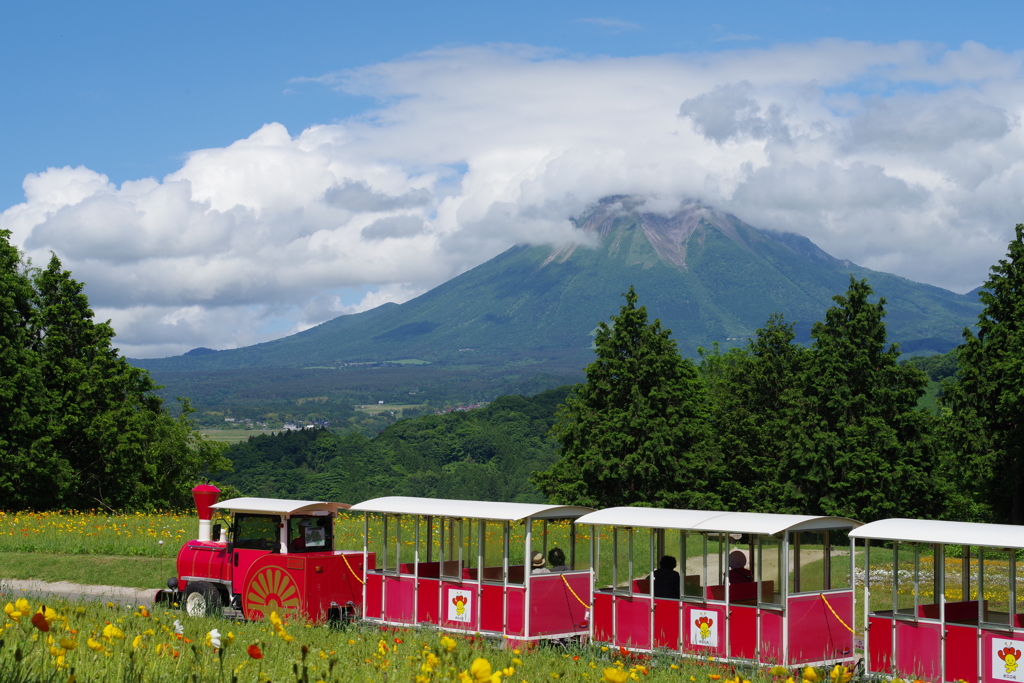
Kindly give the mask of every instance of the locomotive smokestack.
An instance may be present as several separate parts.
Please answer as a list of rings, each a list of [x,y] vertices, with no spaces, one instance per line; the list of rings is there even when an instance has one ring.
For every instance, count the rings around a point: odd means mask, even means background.
[[[199,541],[211,541],[211,523],[213,511],[211,506],[217,503],[219,497],[220,491],[217,487],[207,484],[200,484],[193,489],[192,492],[199,518]]]

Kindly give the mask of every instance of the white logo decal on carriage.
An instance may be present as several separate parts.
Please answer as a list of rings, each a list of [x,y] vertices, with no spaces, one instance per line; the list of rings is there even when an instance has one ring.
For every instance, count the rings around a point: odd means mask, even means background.
[[[1014,640],[992,639],[992,678],[1009,681],[1024,681],[1024,670],[1022,670],[1020,661],[1024,650],[1024,641]]]
[[[447,616],[449,621],[469,623],[471,621],[472,595],[472,591],[453,589],[449,589],[448,593],[447,608]]]
[[[699,646],[718,647],[718,626],[717,622],[719,618],[718,613],[713,611],[697,610],[690,610],[690,644]]]

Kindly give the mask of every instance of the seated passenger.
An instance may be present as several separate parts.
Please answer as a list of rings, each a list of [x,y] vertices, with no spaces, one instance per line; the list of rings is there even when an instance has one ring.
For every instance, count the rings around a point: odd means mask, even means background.
[[[678,599],[680,596],[680,574],[675,570],[677,562],[675,557],[666,555],[661,558],[658,569],[654,571],[654,596],[657,598],[663,598]]]
[[[742,550],[733,550],[729,556],[729,583],[746,583],[753,582],[754,578],[752,572],[746,568],[746,557]]]
[[[546,563],[543,554],[540,552],[534,552],[532,556],[532,567],[531,574],[541,574],[550,573],[550,571],[545,565]]]
[[[569,571],[570,567],[565,562],[565,556],[563,551],[556,547],[550,550],[548,554],[548,559],[551,565],[550,572],[558,572]]]

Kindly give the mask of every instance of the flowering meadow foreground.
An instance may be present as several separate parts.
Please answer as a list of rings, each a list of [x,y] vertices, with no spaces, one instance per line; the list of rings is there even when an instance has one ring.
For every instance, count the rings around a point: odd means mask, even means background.
[[[0,630],[0,679],[6,683],[49,681],[64,683],[174,681],[271,681],[322,682],[385,681],[482,683],[564,681],[624,683],[628,681],[712,683],[847,683],[853,676],[844,668],[793,671],[780,667],[758,670],[739,669],[710,660],[683,660],[668,656],[644,656],[606,647],[568,648],[547,645],[523,650],[505,648],[500,641],[462,636],[448,636],[433,631],[382,629],[359,626],[337,629],[280,619],[275,612],[267,622],[240,623],[218,618],[185,618],[179,611],[150,610],[143,606],[127,609],[108,603],[37,602],[7,592],[0,600],[6,600],[4,622]]]

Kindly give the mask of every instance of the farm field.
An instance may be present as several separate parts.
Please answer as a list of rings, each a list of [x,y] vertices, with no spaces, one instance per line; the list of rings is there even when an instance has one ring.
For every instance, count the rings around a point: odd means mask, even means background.
[[[274,434],[278,430],[256,430],[234,429],[225,430],[211,429],[203,429],[199,431],[203,438],[216,442],[232,444],[248,440],[251,436],[257,436],[263,434]]]
[[[635,656],[623,650],[600,647],[577,648],[541,647],[521,650],[503,647],[502,642],[465,636],[455,638],[424,630],[383,629],[355,626],[340,629],[314,626],[303,621],[284,621],[234,622],[219,618],[185,618],[180,612],[142,607],[118,608],[112,604],[55,602],[44,606],[32,598],[6,596],[0,651],[0,679],[7,681],[53,680],[198,681],[399,681],[463,681],[523,683],[550,681],[626,683],[629,679],[655,683],[680,680],[764,683],[786,679],[792,671],[740,670],[708,660],[683,660],[668,656]],[[827,682],[830,672],[822,670],[817,675]]]
[[[368,404],[354,406],[357,411],[373,415],[377,415],[386,412],[395,412],[396,414],[400,411],[408,409],[419,409],[424,407],[424,404],[400,404],[396,403],[390,404]]]

